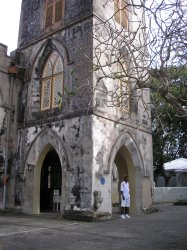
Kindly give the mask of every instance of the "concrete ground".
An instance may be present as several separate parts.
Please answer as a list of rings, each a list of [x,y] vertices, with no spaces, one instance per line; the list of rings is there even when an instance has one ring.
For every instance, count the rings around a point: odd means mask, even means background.
[[[48,214],[37,216],[33,216],[10,213],[4,213],[0,212],[0,250],[84,250],[123,250],[128,249],[135,250],[148,249],[170,250],[174,249],[179,250],[187,250],[187,206],[173,206],[171,203],[166,205],[158,205],[159,211],[154,213],[133,217],[130,219],[120,219],[119,215],[115,214],[111,220],[98,222],[84,222],[68,221],[60,219],[57,215]]]

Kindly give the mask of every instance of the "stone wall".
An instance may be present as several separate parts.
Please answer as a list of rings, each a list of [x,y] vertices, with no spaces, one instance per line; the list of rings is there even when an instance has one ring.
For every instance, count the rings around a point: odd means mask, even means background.
[[[15,184],[14,186],[16,163],[17,136],[17,117],[19,105],[18,100],[19,92],[20,94],[21,82],[16,77],[8,72],[9,67],[11,62],[11,58],[7,54],[7,48],[4,44],[0,44],[0,146],[0,177],[4,174],[5,163],[7,168],[7,173],[9,177],[7,188],[6,206],[14,206],[14,196]],[[4,195],[1,195],[0,204],[2,201]],[[12,97],[10,93],[11,89],[11,83],[12,85]],[[2,193],[3,188],[1,184],[0,189]]]
[[[22,197],[21,205],[26,212],[33,213],[33,195],[30,191],[34,185],[34,172],[38,171],[37,168],[38,160],[41,156],[47,145],[51,145],[59,155],[62,168],[62,183],[63,209],[69,209],[77,205],[82,208],[91,209],[91,205],[92,167],[92,152],[91,125],[90,121],[92,117],[81,117],[68,120],[67,119],[52,123],[48,127],[45,123],[42,126],[28,127],[27,130],[19,130],[23,141],[23,134],[25,139],[20,146],[21,147],[20,154],[20,162],[17,164],[22,168],[18,170],[24,173],[24,184],[18,192]],[[28,165],[35,166],[33,170],[28,171]],[[41,169],[42,161],[39,167]],[[77,200],[77,195],[80,199]]]
[[[153,178],[152,171],[152,149],[150,146],[151,140],[151,136],[148,130],[141,131],[128,125],[127,123],[123,124],[121,121],[118,125],[113,121],[100,116],[96,114],[93,120],[93,170],[93,187],[95,191],[99,191],[102,202],[99,207],[99,211],[104,211],[108,210],[112,213],[111,200],[111,179],[113,163],[117,154],[121,152],[123,159],[121,159],[121,165],[127,172],[119,173],[121,182],[123,179],[124,173],[129,176],[129,180],[131,192],[131,213],[137,213],[141,212],[142,207],[149,207],[152,202],[152,182]],[[101,179],[103,176],[105,180],[105,184],[101,183]],[[146,139],[142,141],[142,137]],[[118,165],[118,171],[120,170]]]
[[[0,43],[0,198],[0,208],[2,207],[3,197],[3,179],[5,163],[6,151],[6,141],[7,121],[7,116],[9,96],[9,89],[10,85],[8,73],[8,67],[10,64],[10,59],[7,55],[7,46],[3,44]]]
[[[92,55],[92,38],[90,34],[92,27],[92,20],[87,20],[82,23],[78,24],[67,30],[54,35],[52,38],[44,40],[36,44],[31,46],[27,49],[22,50],[23,58],[21,66],[25,68],[27,73],[25,81],[26,83],[22,92],[22,104],[23,115],[25,111],[25,119],[23,116],[21,120],[34,121],[61,113],[59,110],[53,111],[51,115],[50,112],[40,112],[40,86],[41,74],[45,60],[53,50],[57,50],[62,56],[64,64],[64,77],[63,81],[64,87],[70,92],[75,88],[76,94],[71,97],[70,104],[64,101],[62,113],[66,116],[73,116],[73,112],[83,110],[86,112],[92,105],[92,69],[91,71],[92,66],[88,60]],[[84,56],[80,56],[78,52],[84,50]],[[27,104],[25,103],[27,98]]]
[[[71,0],[65,1],[65,5],[64,16],[60,22],[51,26],[46,29],[45,26],[45,0],[35,1],[37,0],[31,0],[28,2],[27,0],[23,0],[22,3],[22,10],[21,8],[22,13],[21,15],[19,32],[18,47],[19,48],[30,45],[31,43],[35,43],[44,38],[48,36],[52,33],[56,32],[60,29],[64,28],[65,29],[69,28],[72,24],[77,23],[92,14],[92,0]]]
[[[182,200],[186,200],[187,198],[187,187],[157,187],[154,189],[154,193],[153,200],[154,198],[154,203],[174,202]]]
[[[17,112],[19,123],[18,129],[15,135],[16,160],[15,164],[16,168],[10,187],[15,185],[15,205],[20,207],[27,213],[40,213],[40,179],[42,165],[46,155],[51,149],[55,150],[59,157],[62,171],[62,184],[61,211],[71,211],[75,208],[97,212],[112,214],[111,197],[111,177],[112,167],[117,155],[121,159],[120,166],[123,170],[120,174],[120,182],[124,173],[128,172],[132,196],[131,213],[140,213],[143,207],[148,208],[152,202],[152,139],[150,129],[149,109],[145,111],[142,103],[136,97],[135,93],[132,94],[131,112],[123,111],[117,106],[109,107],[107,93],[114,89],[114,81],[108,79],[98,80],[102,74],[102,70],[95,72],[93,64],[97,65],[95,52],[98,44],[93,38],[93,25],[97,25],[98,20],[97,16],[107,18],[107,8],[113,13],[113,6],[110,1],[106,8],[101,4],[105,1],[94,1],[94,13],[92,7],[92,0],[74,0],[66,1],[65,8],[65,15],[60,22],[44,29],[45,11],[44,0],[38,1],[29,1],[23,0],[20,27],[16,64],[25,70],[24,79],[19,98],[19,92],[17,88],[15,98],[21,99],[20,108]],[[64,91],[62,110],[57,108],[43,111],[40,110],[41,90],[41,78],[43,67],[50,53],[55,50],[61,55],[64,63],[64,88],[69,92],[77,90],[66,103],[66,96]],[[100,58],[102,63],[106,63],[111,56],[109,51],[105,51]],[[145,103],[149,103],[149,90],[143,90],[141,94]]]

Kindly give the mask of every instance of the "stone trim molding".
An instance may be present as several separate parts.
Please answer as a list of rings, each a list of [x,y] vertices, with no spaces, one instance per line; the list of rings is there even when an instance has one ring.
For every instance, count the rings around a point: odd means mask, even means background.
[[[135,168],[139,168],[143,170],[144,168],[144,164],[142,156],[139,148],[135,140],[129,131],[127,131],[125,132],[116,138],[116,139],[111,150],[108,161],[107,168],[104,169],[103,173],[106,174],[110,174],[111,170],[112,164],[119,149],[123,146],[125,146],[129,152],[132,158],[133,163]],[[135,151],[136,153],[136,154],[134,153]]]
[[[25,177],[27,166],[27,165],[31,165],[35,166],[36,164],[36,162],[43,149],[48,145],[51,145],[56,151],[59,156],[59,158],[61,162],[61,166],[68,170],[70,169],[69,165],[68,158],[66,151],[63,144],[62,144],[61,140],[57,134],[51,129],[47,127],[45,127],[36,137],[32,142],[26,154],[24,162],[24,175]],[[33,159],[33,154],[35,155],[35,159]],[[47,145],[46,145],[46,141],[48,141]],[[40,144],[39,147],[37,144]]]

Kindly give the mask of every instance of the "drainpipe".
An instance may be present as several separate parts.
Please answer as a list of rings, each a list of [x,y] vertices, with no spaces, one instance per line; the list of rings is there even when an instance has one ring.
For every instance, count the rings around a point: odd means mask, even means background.
[[[9,144],[10,130],[10,126],[12,106],[13,90],[13,85],[15,76],[17,73],[17,69],[15,66],[11,66],[8,68],[8,72],[10,77],[10,82],[9,99],[9,103],[7,111],[7,123],[6,138],[5,155],[4,175],[3,178],[4,187],[3,192],[3,201],[2,208],[5,209],[6,207],[6,202],[7,184],[7,179],[8,161],[8,156]]]

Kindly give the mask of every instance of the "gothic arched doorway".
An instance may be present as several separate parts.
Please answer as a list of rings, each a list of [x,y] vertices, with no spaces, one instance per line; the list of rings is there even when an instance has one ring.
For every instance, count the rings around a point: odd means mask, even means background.
[[[55,210],[55,211],[59,211],[61,209],[58,207],[54,207],[54,196],[57,197],[61,197],[61,191],[62,177],[60,160],[55,150],[50,150],[47,154],[43,162],[41,170],[40,185],[40,211],[43,212],[47,212]],[[59,206],[59,204],[55,204],[55,206]]]
[[[121,197],[120,196],[120,183],[122,182],[125,175],[128,175],[128,169],[127,164],[125,158],[125,154],[124,149],[122,146],[118,151],[114,160],[112,171],[112,188],[111,186],[112,194],[112,207],[113,212],[119,212],[120,210]]]

